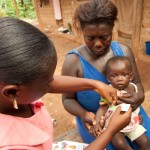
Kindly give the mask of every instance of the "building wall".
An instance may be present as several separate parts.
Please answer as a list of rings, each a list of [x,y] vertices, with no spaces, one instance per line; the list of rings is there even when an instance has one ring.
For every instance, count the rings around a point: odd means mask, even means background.
[[[140,42],[140,46],[144,46],[145,42],[149,40],[150,42],[150,1],[148,0],[144,0],[143,7],[143,13],[142,20],[141,31]]]
[[[137,21],[137,25],[140,24],[140,29],[139,27],[140,33],[138,39],[139,39],[138,43],[136,42],[138,45],[138,47],[136,51],[137,55],[136,55],[138,59],[146,62],[150,63],[150,56],[146,54],[146,48],[145,43],[146,41],[150,41],[150,3],[149,3],[150,1],[148,0],[139,0],[142,1],[141,7],[142,5],[141,18],[139,14],[138,18],[139,16],[141,19],[138,23]]]
[[[43,24],[44,25],[56,26],[63,25],[67,27],[68,23],[72,24],[72,20],[73,14],[75,10],[78,5],[87,1],[88,0],[60,0],[61,9],[62,15],[62,21],[58,21],[55,19],[53,5],[53,0],[33,0],[35,6],[36,12],[39,22]],[[43,6],[41,7],[40,5],[40,1],[43,1]],[[44,3],[44,1],[49,1],[49,3]]]
[[[67,23],[72,23],[72,20],[73,14],[77,6],[77,1],[75,0],[60,0],[61,2],[61,7],[63,14],[62,15],[63,19],[63,23],[66,27]]]
[[[52,0],[33,0],[36,12],[36,13],[39,23],[46,26],[46,25],[55,26],[56,24],[55,18],[54,17],[54,13]],[[42,3],[42,7],[41,5]]]

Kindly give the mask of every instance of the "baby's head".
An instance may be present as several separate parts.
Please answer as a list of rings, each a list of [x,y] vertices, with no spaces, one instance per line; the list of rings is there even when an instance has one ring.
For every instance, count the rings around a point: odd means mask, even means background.
[[[0,96],[1,97],[8,99],[14,98],[17,99],[18,103],[28,103],[35,100],[35,99],[40,97],[44,95],[47,91],[49,83],[53,80],[53,76],[57,62],[57,57],[55,49],[53,44],[46,35],[36,28],[28,23],[25,22],[18,19],[6,17],[7,18],[0,18],[0,86],[1,93]],[[26,94],[25,98],[22,97]],[[26,102],[23,100],[26,99]]]
[[[127,57],[118,56],[110,58],[106,64],[106,75],[108,80],[113,87],[119,90],[123,90],[127,87],[129,83],[132,79],[133,75],[132,74],[132,68],[130,60]]]

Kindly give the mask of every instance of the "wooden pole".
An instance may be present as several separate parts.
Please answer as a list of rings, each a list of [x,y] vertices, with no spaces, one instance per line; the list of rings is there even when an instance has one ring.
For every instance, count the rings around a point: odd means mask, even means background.
[[[15,9],[17,19],[18,17],[19,19],[19,10],[18,9],[16,0],[13,0],[13,4]]]

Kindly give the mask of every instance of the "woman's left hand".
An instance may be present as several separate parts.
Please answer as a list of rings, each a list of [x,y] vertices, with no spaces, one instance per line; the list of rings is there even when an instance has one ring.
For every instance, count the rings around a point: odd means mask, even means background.
[[[131,104],[132,109],[133,111],[137,109],[135,108],[138,108],[141,104],[141,103],[144,101],[140,99],[139,93],[133,92],[135,93],[130,94],[132,93],[123,93],[121,97],[119,97],[119,100],[123,101],[122,102]]]
[[[89,132],[91,128],[91,127],[96,124],[95,115],[94,113],[86,111],[84,111],[81,116],[81,118],[85,127]]]

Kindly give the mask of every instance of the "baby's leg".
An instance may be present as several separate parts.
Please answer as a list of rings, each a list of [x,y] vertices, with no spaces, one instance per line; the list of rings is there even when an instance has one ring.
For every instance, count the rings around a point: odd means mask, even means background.
[[[116,149],[117,150],[133,150],[127,143],[125,139],[124,134],[119,132],[120,133],[118,133],[113,137],[112,142],[114,146]]]
[[[150,150],[150,144],[148,139],[146,135],[143,133],[141,136],[134,140],[134,141],[138,146],[138,150]]]

